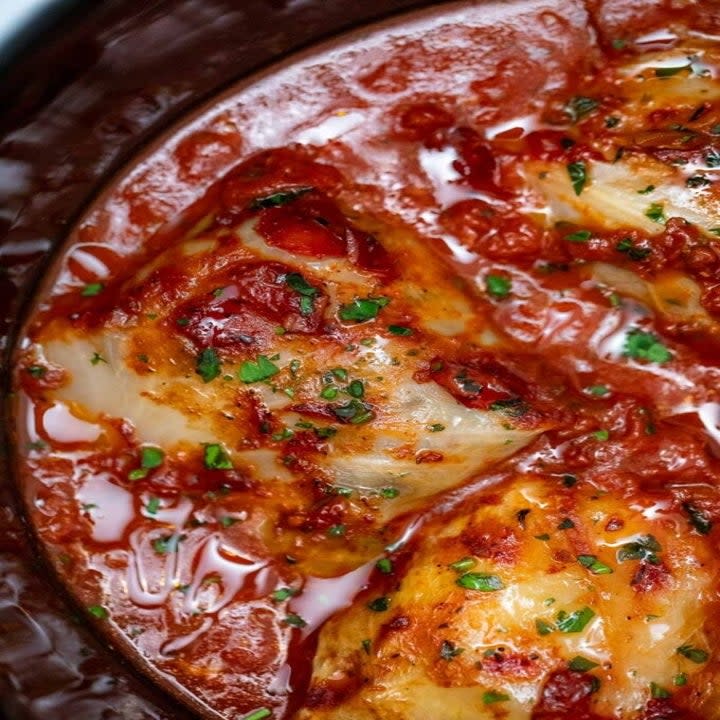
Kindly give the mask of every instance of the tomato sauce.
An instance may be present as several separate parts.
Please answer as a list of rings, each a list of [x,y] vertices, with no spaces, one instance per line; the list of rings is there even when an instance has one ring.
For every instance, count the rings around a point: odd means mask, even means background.
[[[313,665],[329,622],[361,606],[385,613],[372,647],[393,647],[423,622],[391,606],[418,554],[469,505],[496,507],[519,476],[557,483],[558,524],[591,574],[604,574],[580,508],[586,494],[613,497],[702,544],[698,558],[712,546],[720,516],[717,479],[720,412],[718,352],[718,253],[712,230],[680,216],[662,217],[662,228],[606,227],[591,212],[550,223],[552,202],[541,208],[528,178],[535,167],[567,170],[577,198],[600,180],[587,179],[587,168],[641,154],[669,167],[708,165],[685,181],[694,198],[720,199],[713,173],[720,103],[705,100],[681,117],[666,109],[648,115],[643,131],[621,133],[612,119],[626,112],[618,70],[650,49],[672,50],[691,28],[707,56],[712,79],[719,21],[711,12],[680,12],[660,2],[641,8],[612,0],[556,10],[552,3],[521,3],[516,7],[451,6],[317,50],[226,94],[167,135],[113,183],[76,225],[30,316],[17,354],[15,454],[28,521],[60,581],[84,608],[97,633],[105,634],[131,663],[206,717],[324,717],[365,692],[372,670],[316,679]],[[495,414],[506,431],[532,433],[526,445],[448,491],[391,513],[395,486],[349,488],[328,470],[336,440],[354,431],[351,451],[372,459],[373,423],[401,424],[386,406],[406,383],[449,395],[463,411]],[[613,663],[549,660],[526,650],[491,652],[472,667],[482,677],[543,679],[523,716],[534,718],[713,718],[712,685],[720,663],[713,653],[718,585],[712,581],[702,599],[706,650],[687,644],[679,655],[704,668],[671,691],[654,682],[638,708],[613,709],[603,690]],[[165,453],[126,417],[107,417],[57,393],[70,386],[72,373],[33,347],[88,340],[107,330],[111,340],[86,358],[89,368],[113,368],[112,337],[132,327],[131,376],[144,379],[135,402],[160,397],[189,417],[190,440]],[[458,537],[468,555],[510,569],[520,562],[527,512],[519,509],[516,528],[493,519],[466,527]],[[638,607],[681,581],[678,559],[636,539],[619,562],[637,561],[628,579]],[[446,282],[467,300],[472,318],[455,334],[444,327],[462,316],[462,303],[443,316],[442,333],[423,299],[424,279]],[[388,452],[394,462],[443,469],[456,448],[396,442]],[[358,370],[386,351],[395,368],[401,349],[415,370],[392,381]],[[442,688],[474,685],[457,664],[430,674]],[[394,243],[382,223],[413,229],[416,245]],[[219,438],[242,437],[231,450],[251,460],[239,463],[223,442],[207,441],[210,430]],[[219,144],[234,148],[208,170],[203,161]],[[569,551],[556,549],[550,574],[576,559]],[[298,341],[307,355],[286,363],[284,344]],[[509,702],[506,691],[486,689],[484,705]],[[629,10],[642,13],[649,32],[639,38]],[[303,366],[324,361],[321,379],[307,379]],[[440,646],[444,663],[464,654],[452,643]],[[622,532],[626,520],[610,516],[603,531]],[[440,438],[446,426],[429,418],[423,427]],[[671,206],[647,201],[646,220]],[[651,29],[673,27],[667,40],[654,40]],[[166,389],[160,381],[172,371],[182,382]],[[373,292],[336,290],[338,280]],[[261,258],[249,241],[264,243]],[[147,427],[163,432],[151,414]]]

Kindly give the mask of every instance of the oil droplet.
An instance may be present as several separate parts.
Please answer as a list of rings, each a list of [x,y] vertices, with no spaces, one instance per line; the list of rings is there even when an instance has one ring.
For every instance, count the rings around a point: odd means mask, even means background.
[[[93,540],[103,543],[115,542],[121,540],[128,525],[134,516],[133,497],[131,493],[111,482],[107,477],[99,475],[89,477],[82,487],[77,491],[77,498],[83,505],[90,508],[89,513],[93,525],[92,536]]]
[[[43,413],[42,420],[42,426],[49,439],[55,442],[62,443],[94,442],[99,438],[103,429],[98,425],[84,421],[74,416],[66,405],[57,403]]]

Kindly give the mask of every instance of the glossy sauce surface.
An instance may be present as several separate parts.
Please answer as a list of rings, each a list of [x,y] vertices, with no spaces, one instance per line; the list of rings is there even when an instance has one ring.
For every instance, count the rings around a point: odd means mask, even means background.
[[[402,25],[307,57],[220,101],[116,182],[77,228],[18,353],[18,433],[24,495],[38,533],[64,581],[134,662],[155,668],[198,708],[227,717],[422,717],[429,707],[452,707],[458,717],[715,717],[717,565],[712,546],[717,506],[717,362],[716,151],[718,49],[707,25],[692,33],[659,8],[647,21],[672,30],[638,39],[621,25],[594,42],[584,6],[573,5],[561,16],[541,4],[449,8]],[[651,646],[657,659],[629,657],[627,646]]]

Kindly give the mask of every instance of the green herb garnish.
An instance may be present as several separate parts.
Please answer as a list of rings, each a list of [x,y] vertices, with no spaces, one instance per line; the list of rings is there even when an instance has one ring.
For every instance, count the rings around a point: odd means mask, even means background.
[[[98,282],[96,283],[92,283],[85,285],[81,292],[81,296],[86,297],[91,297],[96,296],[101,293],[104,289],[104,285]]]
[[[229,456],[221,444],[214,443],[204,445],[204,465],[206,469],[215,470],[231,470],[234,466]]]
[[[388,331],[392,334],[398,336],[410,336],[413,334],[413,330],[409,327],[398,325],[388,325]]]
[[[198,354],[196,364],[196,373],[201,376],[204,382],[207,383],[219,376],[221,371],[221,364],[217,352],[212,348],[208,348],[203,350]]]
[[[296,188],[277,192],[270,195],[254,199],[248,207],[252,210],[261,209],[281,206],[289,203],[313,189],[310,185]]]
[[[393,565],[392,561],[388,558],[382,558],[377,561],[375,566],[381,573],[386,574],[391,574],[393,571]]]
[[[560,610],[556,618],[556,626],[559,631],[565,633],[574,633],[581,632],[585,628],[595,615],[594,611],[588,607],[584,607],[583,609],[569,613]]]
[[[493,704],[495,703],[509,701],[510,697],[504,693],[493,691],[487,691],[483,693],[482,699],[484,704]]]
[[[273,602],[283,602],[297,595],[299,591],[293,588],[288,587],[284,587],[276,590],[271,594],[271,598]]]
[[[612,568],[602,562],[594,555],[586,554],[588,555],[578,555],[577,559],[580,564],[586,568],[594,575],[612,574],[613,572]]]
[[[319,292],[316,288],[308,284],[304,277],[298,273],[290,273],[285,276],[285,281],[288,286],[300,295],[300,311],[303,316],[311,315],[314,309],[314,300]]]
[[[109,616],[109,612],[104,606],[100,605],[92,605],[87,607],[88,612],[95,617],[99,619],[107,619]]]
[[[239,379],[243,382],[247,384],[263,381],[275,375],[279,372],[279,368],[264,355],[258,355],[256,362],[246,361],[241,364],[238,374]]]
[[[490,574],[482,573],[467,572],[461,576],[456,580],[456,584],[466,589],[483,592],[492,592],[504,589],[504,585],[502,581],[498,576]]]
[[[673,357],[669,350],[664,346],[657,336],[652,333],[636,329],[630,330],[625,339],[623,355],[633,359],[662,364],[670,361]]]
[[[464,652],[464,649],[456,647],[455,644],[447,640],[443,640],[441,644],[440,651],[440,657],[445,660],[450,661],[456,657]]]
[[[565,240],[576,243],[586,243],[592,236],[592,232],[588,230],[581,230],[565,235]]]
[[[303,628],[308,624],[303,618],[298,615],[294,613],[290,613],[284,618],[284,622],[292,627],[297,628]]]
[[[382,596],[377,598],[376,598],[368,603],[367,606],[369,609],[375,612],[383,612],[388,610],[390,605],[390,598],[386,596]]]
[[[565,107],[565,111],[573,123],[576,122],[586,115],[593,111],[599,106],[599,102],[592,98],[584,96],[576,96],[569,101]]]
[[[695,530],[702,535],[706,535],[711,532],[713,525],[711,520],[704,513],[688,502],[684,502],[682,507],[689,516],[690,523]]]
[[[486,292],[493,297],[499,299],[505,298],[510,294],[512,286],[511,280],[500,275],[488,274],[485,279]]]
[[[368,321],[376,318],[381,309],[388,305],[390,301],[388,297],[378,297],[356,298],[350,303],[341,305],[339,309],[338,314],[341,320],[358,323]]]
[[[702,664],[708,661],[709,657],[709,653],[706,651],[688,644],[677,647],[676,652],[696,664]]]
[[[597,665],[599,664],[581,656],[574,656],[568,663],[568,667],[571,671],[578,672],[587,672],[599,666]]]
[[[641,536],[635,541],[623,544],[617,552],[617,558],[620,563],[629,560],[637,560],[646,561],[652,564],[656,565],[660,564],[660,560],[657,554],[661,552],[662,548],[659,542],[650,534]]]
[[[584,162],[575,162],[567,165],[567,171],[575,193],[578,197],[580,195],[586,184],[587,180],[586,166]]]
[[[666,222],[663,205],[658,203],[652,203],[646,210],[644,214],[651,220],[657,223],[662,224]]]
[[[639,261],[648,257],[651,253],[651,249],[636,246],[631,238],[627,237],[619,241],[615,246],[617,251],[626,254],[632,261]]]

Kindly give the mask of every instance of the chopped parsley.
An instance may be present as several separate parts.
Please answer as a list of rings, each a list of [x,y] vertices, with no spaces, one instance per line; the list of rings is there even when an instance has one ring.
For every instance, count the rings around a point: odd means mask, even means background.
[[[377,317],[381,309],[388,305],[390,301],[388,297],[378,297],[356,298],[350,303],[341,305],[338,311],[338,314],[341,320],[346,321],[359,323],[374,319]]]
[[[673,680],[673,684],[678,687],[685,686],[687,683],[687,676],[683,671],[674,676]]]
[[[196,373],[201,376],[204,382],[207,383],[219,376],[221,372],[221,364],[217,352],[212,348],[208,348],[203,350],[198,354],[196,364]]]
[[[487,691],[483,693],[482,699],[484,704],[493,704],[495,703],[509,701],[510,697],[506,694],[500,692],[492,691]]]
[[[581,632],[585,628],[595,615],[594,611],[587,606],[582,609],[567,614],[564,610],[559,612],[556,619],[556,626],[559,631],[565,633],[576,633]]]
[[[102,362],[103,363],[107,364],[107,360],[99,353],[98,352],[94,352],[90,360],[91,364],[94,366]]]
[[[413,334],[413,330],[409,327],[398,325],[388,325],[388,331],[392,334],[398,336],[409,336]]]
[[[613,572],[612,568],[602,562],[594,555],[587,554],[585,555],[578,555],[577,558],[578,562],[584,567],[588,569],[591,573],[595,575],[612,574]]]
[[[298,273],[290,273],[285,276],[285,281],[288,286],[300,295],[300,311],[303,316],[311,315],[314,309],[314,300],[319,292],[316,288],[308,284],[304,277]]]
[[[656,77],[669,77],[673,76],[686,69],[690,67],[690,64],[687,63],[683,65],[677,66],[655,67],[654,72]]]
[[[651,682],[650,687],[651,697],[654,699],[666,699],[671,697],[671,693],[666,689],[654,682]]]
[[[434,423],[428,426],[427,427],[428,431],[431,432],[435,433],[436,432],[440,432],[446,429],[444,424],[439,423]]]
[[[226,451],[220,444],[214,443],[204,444],[204,465],[206,469],[213,470],[230,470],[234,467],[232,462]]]
[[[618,242],[615,247],[617,251],[626,254],[632,261],[639,261],[648,257],[651,253],[651,249],[649,248],[640,247],[636,246],[631,238],[627,237]]]
[[[592,236],[592,232],[588,230],[580,230],[575,232],[565,235],[565,240],[576,243],[584,243],[588,241]]]
[[[592,433],[594,439],[600,442],[603,442],[608,440],[610,436],[609,430],[605,429],[600,429]]]
[[[380,494],[385,499],[394,499],[399,496],[400,492],[397,488],[391,487],[386,487],[381,489]]]
[[[341,537],[345,535],[347,529],[345,525],[341,524],[336,524],[329,527],[327,531],[328,537]]]
[[[596,99],[584,96],[575,96],[565,105],[565,111],[573,123],[578,122],[581,118],[595,110],[599,106],[599,102]]]
[[[299,591],[293,588],[288,587],[284,587],[276,590],[271,594],[271,598],[273,602],[283,602],[297,595]]]
[[[574,522],[569,518],[564,518],[558,523],[557,528],[559,530],[564,530],[576,528]]]
[[[709,657],[709,653],[706,651],[688,644],[677,647],[676,652],[696,664],[702,664],[708,661]]]
[[[81,296],[86,297],[91,297],[99,295],[104,289],[104,285],[98,282],[96,283],[92,283],[85,285],[81,292]]]
[[[684,502],[682,507],[688,515],[690,523],[697,532],[702,535],[706,535],[711,532],[713,525],[711,520],[704,513],[688,502]]]
[[[466,589],[483,592],[492,592],[504,589],[504,585],[502,581],[498,576],[490,574],[482,573],[466,572],[456,580],[456,584]]]
[[[352,424],[363,424],[373,419],[375,415],[370,406],[357,399],[353,398],[345,404],[331,407],[332,413],[340,420]]]
[[[620,563],[629,560],[639,560],[648,562],[655,565],[660,564],[660,560],[657,554],[661,552],[662,548],[660,544],[653,535],[648,534],[639,537],[638,540],[623,544],[617,552],[617,558]]]
[[[663,224],[667,221],[664,213],[664,208],[662,204],[656,203],[652,203],[645,211],[645,216],[656,223]]]
[[[620,122],[620,118],[616,116],[610,116],[605,119],[605,127],[609,129],[616,127]]]
[[[540,619],[536,619],[535,624],[536,630],[539,635],[544,636],[549,634],[553,632],[555,628],[552,624],[544,620]]]
[[[38,379],[43,378],[47,372],[47,368],[39,365],[31,365],[26,370],[33,378]]]
[[[146,506],[146,510],[148,514],[155,515],[160,508],[160,499],[156,497],[151,497],[148,501]]]
[[[713,168],[720,167],[720,152],[714,149],[712,149],[705,157],[705,162],[707,166]]]
[[[464,573],[474,567],[476,563],[475,559],[471,557],[464,557],[450,564],[448,567],[458,573]]]
[[[179,544],[184,538],[185,536],[177,534],[173,534],[171,535],[167,535],[154,539],[151,544],[156,553],[163,555],[177,552]]]
[[[376,598],[368,603],[367,606],[369,609],[375,612],[383,612],[388,610],[390,606],[390,598],[386,596],[382,596],[377,598]]]
[[[244,361],[241,365],[238,374],[239,379],[243,382],[247,384],[264,381],[275,375],[279,372],[279,368],[264,355],[258,355],[256,362],[248,361]]]
[[[633,329],[627,333],[624,344],[623,355],[633,359],[662,364],[670,361],[673,357],[669,350],[664,346],[657,336],[652,333],[637,329]]]
[[[574,656],[568,663],[568,667],[571,671],[578,672],[587,672],[599,666],[597,665],[599,664],[581,656]]]
[[[133,470],[127,475],[130,480],[140,480],[148,475],[149,470],[154,469],[161,466],[165,458],[165,454],[162,449],[154,446],[142,446],[140,456],[140,467]]]
[[[691,176],[686,179],[686,186],[690,188],[696,188],[705,187],[712,184],[712,181],[705,176],[699,174]]]
[[[604,385],[594,385],[586,388],[586,391],[590,394],[598,397],[602,397],[608,395],[610,391],[608,387]]]
[[[519,397],[500,400],[496,400],[489,405],[489,410],[500,412],[510,417],[516,418],[521,417],[527,413],[529,408],[526,402]]]
[[[655,186],[651,184],[649,185],[648,185],[643,189],[637,191],[637,193],[643,195],[648,194],[654,190],[655,190]]]
[[[575,193],[578,197],[580,195],[586,184],[587,180],[586,166],[584,162],[575,162],[567,165],[567,171]]]
[[[453,643],[447,640],[443,640],[440,647],[440,657],[444,660],[450,661],[456,657],[464,652],[464,648],[459,648]]]
[[[272,711],[268,708],[264,707],[258,709],[247,715],[239,719],[241,720],[264,720],[272,716]]]
[[[296,188],[277,192],[270,195],[254,199],[249,206],[249,209],[253,210],[278,207],[289,203],[301,196],[311,191],[313,188],[309,186],[304,186]]]
[[[377,561],[375,566],[381,573],[386,574],[391,574],[393,571],[393,565],[392,561],[388,558],[382,558]]]
[[[104,606],[100,605],[90,605],[87,609],[90,614],[99,619],[107,619],[109,616],[109,612]]]
[[[284,622],[292,627],[297,628],[303,628],[308,624],[303,618],[298,615],[294,613],[290,613],[284,618]]]
[[[497,299],[501,299],[505,298],[510,294],[512,286],[511,280],[500,275],[488,274],[485,279],[486,292],[491,296]]]
[[[364,383],[360,380],[355,379],[349,384],[346,389],[347,393],[354,398],[359,399],[364,397],[365,390]]]

